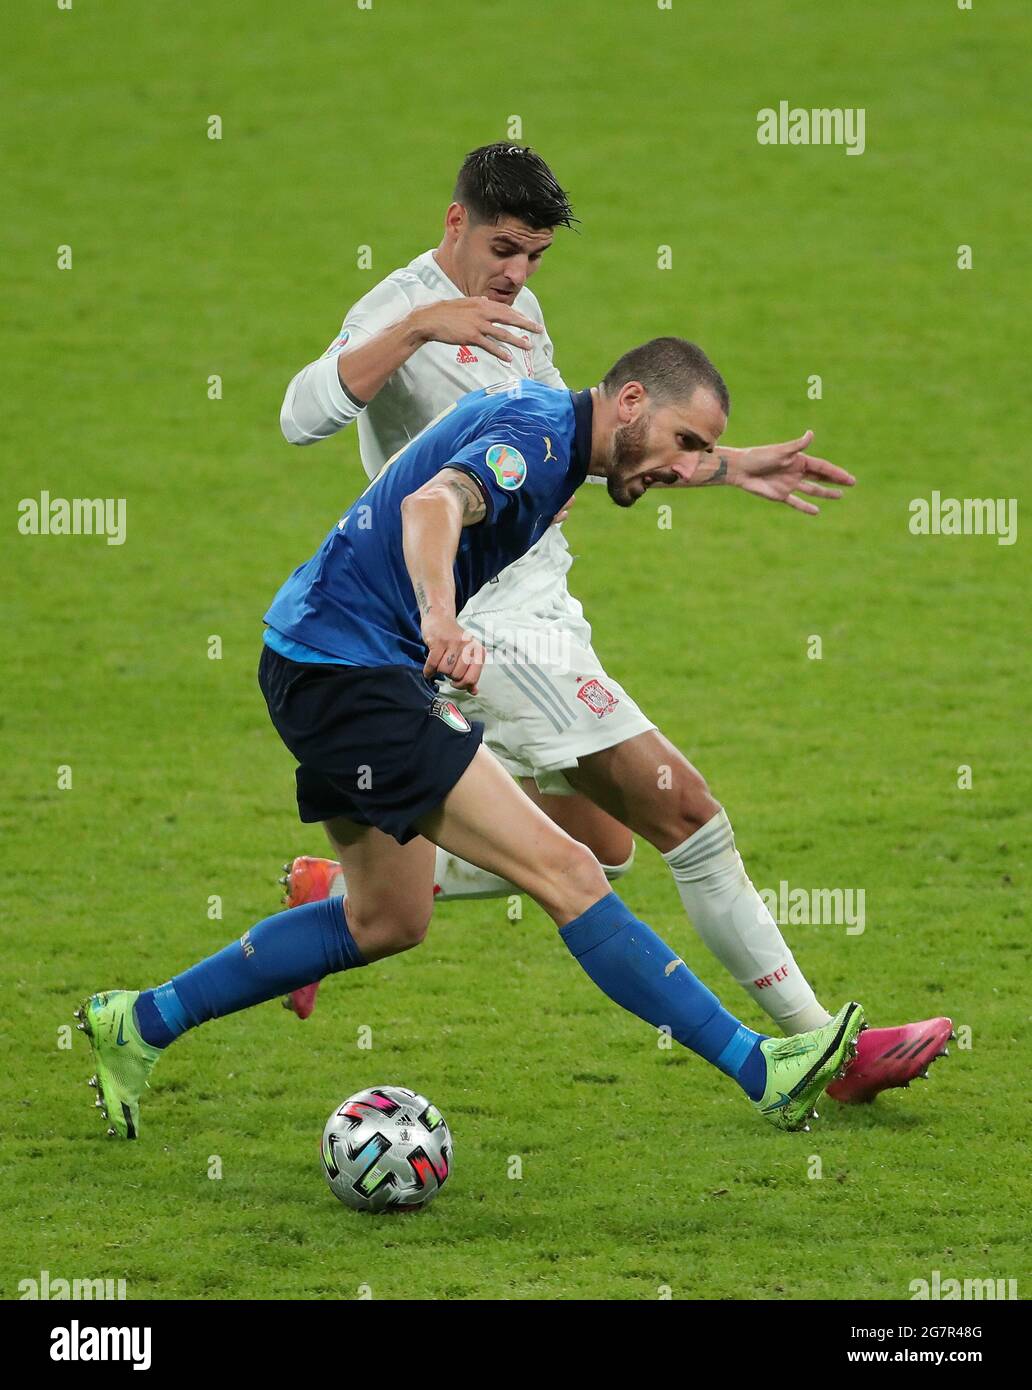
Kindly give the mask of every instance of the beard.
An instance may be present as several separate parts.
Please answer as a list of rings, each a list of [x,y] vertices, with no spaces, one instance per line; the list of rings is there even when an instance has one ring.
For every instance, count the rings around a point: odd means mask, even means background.
[[[617,428],[614,433],[611,452],[611,466],[607,479],[607,488],[610,498],[621,507],[631,507],[641,494],[630,492],[626,479],[641,463],[646,456],[650,422],[648,412],[643,412],[637,420]]]

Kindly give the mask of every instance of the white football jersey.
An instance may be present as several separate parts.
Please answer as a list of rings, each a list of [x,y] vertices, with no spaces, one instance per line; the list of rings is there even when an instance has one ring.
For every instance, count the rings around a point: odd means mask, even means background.
[[[552,361],[553,346],[546,330],[530,336],[532,349],[510,348],[513,358],[508,364],[480,348],[433,342],[421,346],[391,377],[357,417],[361,459],[368,476],[375,477],[385,462],[445,409],[468,392],[519,376],[562,389],[566,386]],[[353,306],[323,357],[303,368],[288,385],[281,412],[281,428],[290,443],[307,444],[336,433],[356,417],[356,406],[341,386],[336,367],[339,354],[364,343],[421,305],[464,296],[439,267],[432,251],[427,251],[383,280]],[[545,602],[569,603],[564,577],[573,560],[560,526],[554,524],[534,547],[470,600],[463,613],[516,609],[532,611]],[[544,323],[537,297],[524,285],[512,307],[534,321]]]

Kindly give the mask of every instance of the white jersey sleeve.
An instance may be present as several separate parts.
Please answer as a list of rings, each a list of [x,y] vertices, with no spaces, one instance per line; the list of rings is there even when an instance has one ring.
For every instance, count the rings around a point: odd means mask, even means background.
[[[337,336],[322,357],[304,367],[288,385],[280,412],[280,427],[288,442],[300,445],[309,444],[328,437],[356,420],[365,404],[351,396],[342,386],[338,373],[338,357],[349,349],[358,347],[405,316],[411,308],[410,300],[401,286],[389,276],[355,304],[348,312]]]

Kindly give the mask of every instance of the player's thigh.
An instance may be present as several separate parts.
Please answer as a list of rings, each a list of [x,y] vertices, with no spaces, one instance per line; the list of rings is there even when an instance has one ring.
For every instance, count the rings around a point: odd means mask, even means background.
[[[588,847],[601,864],[614,867],[626,864],[633,851],[633,836],[626,827],[587,797],[577,792],[567,795],[555,795],[542,792],[532,777],[521,778],[521,783],[527,796],[554,822],[576,840]]]
[[[508,880],[534,897],[561,927],[610,892],[608,884],[594,856],[550,820],[539,807],[534,805],[486,747],[481,746],[471,763],[440,806],[420,819],[420,832],[451,853]]]
[[[711,795],[703,777],[674,744],[656,728],[581,758],[577,767],[566,773],[569,783],[663,852],[671,851],[721,810],[720,805]]]
[[[434,845],[419,835],[401,846],[394,837],[374,827],[361,825],[343,817],[324,822],[324,827],[344,873],[347,886],[346,910],[349,929],[367,961],[419,943],[425,934],[433,909]]]

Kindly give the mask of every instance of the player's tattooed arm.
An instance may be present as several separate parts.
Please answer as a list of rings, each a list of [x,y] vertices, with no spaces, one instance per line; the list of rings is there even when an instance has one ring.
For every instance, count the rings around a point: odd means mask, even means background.
[[[725,449],[717,451],[712,454],[703,454],[701,465],[693,480],[697,486],[705,486],[723,484],[727,482],[731,462],[730,455],[730,450]]]
[[[422,622],[455,622],[455,588],[453,568],[463,529],[484,520],[488,510],[484,494],[476,479],[459,469],[444,468],[401,502],[403,552]]]
[[[428,653],[423,673],[432,679],[437,675],[447,676],[456,687],[474,690],[485,658],[482,647],[457,621],[454,564],[464,527],[486,517],[487,505],[474,480],[458,470],[446,469],[401,501],[403,554],[419,612],[421,632]],[[462,490],[452,486],[457,479],[463,482]]]
[[[438,477],[446,485],[458,499],[462,510],[462,523],[463,527],[477,524],[485,519],[487,514],[487,507],[483,490],[471,475],[456,469],[445,469]]]
[[[805,452],[813,438],[813,432],[808,430],[798,438],[785,443],[730,450],[731,464],[728,482],[767,500],[785,504],[807,515],[817,515],[820,509],[809,498],[836,500],[842,496],[842,488],[852,487],[856,480],[848,471],[828,461]]]
[[[734,473],[737,455],[743,451],[725,447],[715,450],[711,448],[705,449],[700,447],[694,450],[695,461],[687,475],[680,475],[677,481],[668,483],[654,482],[650,485],[655,488],[674,487],[697,487],[715,485],[732,484],[736,481]]]
[[[679,474],[681,481],[668,485],[693,487],[731,485],[769,500],[785,504],[808,515],[818,515],[819,508],[808,499],[812,497],[833,500],[842,497],[841,489],[855,484],[855,478],[845,470],[823,459],[805,453],[814,433],[807,430],[803,436],[782,444],[737,448],[726,446],[701,447],[697,436],[687,431],[681,435],[682,449],[695,452],[696,463],[688,472]]]

